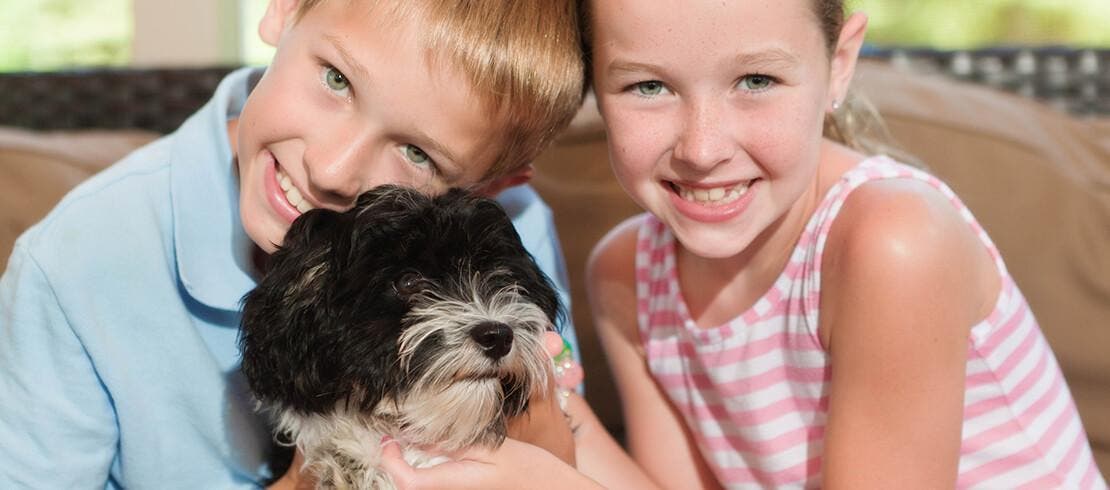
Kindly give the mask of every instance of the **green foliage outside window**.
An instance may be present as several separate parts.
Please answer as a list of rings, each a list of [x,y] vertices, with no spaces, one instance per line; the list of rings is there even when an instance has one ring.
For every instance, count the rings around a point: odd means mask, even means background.
[[[868,42],[877,45],[919,46],[946,49],[975,48],[996,45],[1064,45],[1080,47],[1110,47],[1110,0],[848,0],[849,8],[866,12],[870,19]]]
[[[0,71],[48,70],[74,66],[123,65],[129,62],[132,33],[131,0],[0,0]]]
[[[946,49],[979,47],[1002,44],[1050,44],[1110,48],[1110,0],[848,0],[850,8],[867,11],[871,20],[868,42],[877,45],[911,45]],[[0,0],[0,71],[47,70],[80,66],[125,65],[129,62],[132,37],[132,0]],[[254,64],[266,63],[272,51],[256,39],[256,24],[268,0],[223,0],[243,2],[243,62]]]

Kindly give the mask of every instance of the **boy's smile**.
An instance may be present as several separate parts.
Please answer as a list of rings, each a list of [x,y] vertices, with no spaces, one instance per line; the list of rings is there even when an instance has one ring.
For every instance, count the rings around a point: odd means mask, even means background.
[[[315,207],[300,194],[299,190],[294,186],[290,177],[282,171],[275,160],[273,164],[267,168],[264,176],[265,184],[265,193],[267,200],[276,212],[291,223],[301,214]],[[269,152],[264,151],[263,156],[273,157]]]
[[[348,209],[360,193],[381,184],[398,184],[433,192],[478,182],[492,162],[489,140],[495,120],[485,113],[466,77],[444,60],[440,60],[426,50],[418,11],[397,15],[396,6],[368,3],[361,8],[348,2],[324,2],[294,21],[295,2],[274,1],[263,19],[259,30],[264,40],[278,47],[272,63],[250,95],[238,120],[229,126],[233,148],[237,156],[240,184],[240,212],[244,228],[253,241],[268,253],[276,249],[292,221],[309,208]]]

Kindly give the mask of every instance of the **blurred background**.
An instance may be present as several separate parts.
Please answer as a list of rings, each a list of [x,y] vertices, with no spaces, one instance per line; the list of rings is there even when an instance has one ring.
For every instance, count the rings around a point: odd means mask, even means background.
[[[268,0],[0,0],[0,72],[39,71],[95,66],[183,66],[265,64],[272,51],[257,39],[256,26]],[[849,0],[849,8],[866,11],[872,19],[868,42],[879,47],[904,46],[943,49],[972,49],[995,46],[1056,46],[1110,48],[1110,0]]]

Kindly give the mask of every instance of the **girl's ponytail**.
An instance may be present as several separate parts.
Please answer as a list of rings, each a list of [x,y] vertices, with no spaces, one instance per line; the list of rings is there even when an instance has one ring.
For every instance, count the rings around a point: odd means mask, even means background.
[[[920,161],[896,145],[877,109],[863,96],[849,90],[844,100],[830,113],[825,116],[824,135],[829,138],[867,155],[886,154],[905,163],[923,167]],[[845,19],[844,0],[815,0],[814,9],[823,33],[830,58],[836,47],[841,29]]]

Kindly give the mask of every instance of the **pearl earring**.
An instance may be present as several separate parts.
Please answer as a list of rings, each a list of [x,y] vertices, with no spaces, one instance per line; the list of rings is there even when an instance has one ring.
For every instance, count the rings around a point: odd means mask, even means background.
[[[841,104],[840,100],[836,99],[832,100],[832,104],[831,108],[833,112],[837,112],[841,108]]]

